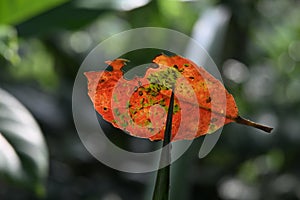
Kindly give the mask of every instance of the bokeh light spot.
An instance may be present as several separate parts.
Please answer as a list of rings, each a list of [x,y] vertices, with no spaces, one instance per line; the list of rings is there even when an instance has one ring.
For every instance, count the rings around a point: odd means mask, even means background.
[[[248,81],[245,84],[244,92],[248,100],[255,101],[263,101],[265,97],[271,96],[273,92],[276,79],[276,75],[274,70],[275,69],[268,65],[263,65],[259,66],[256,66],[251,68],[250,76]]]
[[[300,80],[294,80],[290,82],[287,86],[286,91],[286,95],[289,101],[292,102],[300,101]]]
[[[287,52],[285,52],[281,54],[278,59],[278,64],[280,69],[285,72],[289,73],[294,71],[296,63],[295,62],[290,56]]]
[[[249,75],[249,71],[247,67],[242,63],[238,61],[233,59],[226,60],[223,66],[223,72],[225,76],[225,77],[237,83],[241,83],[246,81]]]
[[[299,62],[300,60],[300,41],[293,41],[289,46],[288,53],[289,51],[289,55],[294,61]]]
[[[91,47],[92,41],[90,35],[87,33],[82,31],[78,31],[78,32],[73,33],[70,38],[70,45],[73,50],[77,53],[82,53],[86,51]]]

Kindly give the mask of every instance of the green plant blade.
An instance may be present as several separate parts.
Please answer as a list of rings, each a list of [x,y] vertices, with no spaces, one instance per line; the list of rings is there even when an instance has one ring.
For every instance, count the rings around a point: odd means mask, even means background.
[[[153,196],[153,200],[168,200],[169,198],[170,184],[170,165],[167,166],[158,170],[155,186]],[[166,127],[164,135],[163,147],[166,146],[166,148],[162,150],[161,154],[160,163],[166,163],[166,162],[170,163],[171,155],[171,144],[169,145],[171,138],[172,125],[172,121],[174,102],[174,94],[172,91],[172,93],[168,110],[167,118],[166,123]]]
[[[38,0],[25,1],[21,0],[13,0],[15,1],[7,0],[1,0],[0,3],[0,23],[5,24],[9,24],[14,25],[26,20],[34,16],[61,4],[67,1],[69,0],[46,0],[42,1]]]
[[[38,196],[41,196],[45,193],[43,185],[44,180],[47,176],[49,163],[48,158],[48,150],[41,131],[35,120],[25,107],[16,99],[4,90],[0,89],[0,177],[17,184],[32,190],[35,191]]]

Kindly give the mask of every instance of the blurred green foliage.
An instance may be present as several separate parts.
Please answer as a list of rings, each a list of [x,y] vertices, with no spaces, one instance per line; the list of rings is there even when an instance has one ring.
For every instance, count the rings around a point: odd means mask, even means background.
[[[0,173],[0,177],[13,183],[24,187],[30,191],[32,191],[39,197],[45,196],[45,187],[44,183],[48,173],[48,167],[49,163],[48,156],[48,150],[40,129],[35,121],[25,107],[12,96],[8,93],[1,89],[0,90],[1,97],[0,102]]]
[[[10,62],[10,64],[14,65],[19,63],[20,62],[20,58],[18,52],[18,39],[16,30],[13,27],[5,25],[1,25],[0,28],[0,53],[4,59],[5,59]]]
[[[17,24],[26,20],[34,16],[43,12],[44,11],[63,3],[67,1],[68,0],[48,0],[42,1],[34,0],[30,1],[30,3],[25,1],[19,0],[10,1],[8,0],[3,0],[1,1],[0,2],[0,23],[7,24]]]
[[[185,199],[226,199],[230,200],[265,199],[283,200],[288,199],[300,199],[300,163],[299,159],[300,129],[299,121],[300,117],[300,4],[298,0],[242,0],[222,0],[186,1],[172,0],[132,1],[116,0],[112,1],[77,0],[73,1],[33,1],[37,4],[26,4],[19,1],[0,1],[0,85],[15,95],[34,115],[43,129],[50,150],[50,174],[47,180],[47,199],[143,199],[154,179],[154,173],[140,174],[130,174],[118,172],[103,165],[90,156],[80,142],[73,124],[71,109],[71,95],[73,82],[79,67],[85,57],[98,43],[115,34],[128,29],[146,26],[157,26],[173,29],[189,35],[194,31],[196,22],[207,9],[220,5],[225,6],[231,11],[231,18],[223,45],[218,43],[214,44],[220,52],[218,57],[213,57],[222,73],[224,83],[228,90],[234,95],[240,110],[240,114],[255,121],[275,127],[274,134],[266,135],[253,129],[234,124],[226,126],[217,145],[209,155],[201,160],[197,158],[198,145],[203,138],[196,139],[193,145],[186,154],[174,164],[187,158],[189,164],[183,167],[182,188],[185,188]],[[0,179],[0,199],[36,199],[35,195],[25,189],[12,185]],[[142,145],[133,149],[148,149],[152,145],[149,141],[133,138],[110,127],[111,131],[117,133],[113,137],[116,142],[129,146],[138,142]],[[139,62],[149,62],[140,53],[130,57]],[[9,14],[13,10],[14,15]]]

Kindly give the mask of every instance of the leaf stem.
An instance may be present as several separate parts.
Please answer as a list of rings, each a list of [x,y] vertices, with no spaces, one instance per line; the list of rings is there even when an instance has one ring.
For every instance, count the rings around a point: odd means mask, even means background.
[[[171,139],[172,125],[172,121],[174,102],[174,89],[172,89],[172,92],[169,105],[167,116],[166,124],[166,128],[164,134],[163,147],[161,154],[160,162],[160,166],[165,163],[170,163],[171,157],[171,145],[170,143]],[[169,164],[165,167],[159,169],[157,174],[155,186],[152,200],[169,200],[170,177],[170,166]]]
[[[240,123],[238,124],[243,124],[249,126],[251,126],[264,131],[270,133],[273,129],[273,128],[257,123],[241,117],[239,115],[236,119],[235,117],[235,122]]]

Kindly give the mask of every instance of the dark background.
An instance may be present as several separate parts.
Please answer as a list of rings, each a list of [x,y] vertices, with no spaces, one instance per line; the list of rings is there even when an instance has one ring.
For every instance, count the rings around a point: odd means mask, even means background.
[[[151,198],[155,173],[135,174],[119,172],[100,163],[87,152],[77,135],[72,116],[72,88],[77,71],[85,57],[97,44],[109,37],[122,31],[138,27],[153,26],[173,29],[191,36],[196,32],[200,33],[205,30],[197,30],[196,23],[206,13],[222,5],[228,9],[229,22],[215,32],[221,39],[206,47],[211,54],[221,72],[225,86],[235,98],[241,115],[258,122],[272,126],[276,129],[269,135],[255,129],[235,124],[226,125],[216,146],[207,157],[199,160],[197,152],[203,138],[196,139],[187,153],[176,162],[171,190],[172,199],[212,199],[245,200],[261,199],[284,200],[300,199],[300,124],[300,2],[296,0],[214,0],[184,1],[170,0],[126,1],[132,2],[128,8],[122,0],[102,1],[85,0],[81,1],[34,1],[23,4],[18,1],[4,1],[0,2],[0,87],[11,93],[25,105],[40,125],[48,147],[49,155],[49,173],[44,179],[45,193],[21,185],[7,178],[0,178],[0,199],[8,200],[25,199],[65,199],[137,200]],[[133,138],[115,130],[115,135],[110,138],[115,142],[129,146],[137,141],[142,145],[152,145],[148,140]],[[149,62],[149,57],[140,53],[130,55],[137,62]],[[208,24],[213,23],[214,14],[206,19]]]

